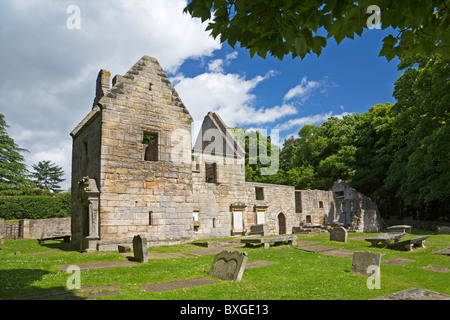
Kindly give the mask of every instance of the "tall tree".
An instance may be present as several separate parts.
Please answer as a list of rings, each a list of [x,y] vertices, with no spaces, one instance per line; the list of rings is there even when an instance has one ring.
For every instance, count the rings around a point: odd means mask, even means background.
[[[26,149],[19,148],[12,138],[8,135],[7,130],[8,126],[5,119],[4,115],[0,114],[0,194],[10,195],[21,194],[26,189],[31,187],[31,182],[29,179],[29,173],[26,166],[24,157],[21,153],[28,152]]]
[[[62,168],[53,163],[50,163],[50,161],[41,161],[36,165],[32,166],[35,171],[32,174],[35,183],[38,188],[45,190],[53,191],[55,193],[61,192],[61,188],[58,184],[66,180],[62,178],[64,174],[64,172]]]
[[[352,0],[324,0],[320,1],[306,0],[299,1],[289,0],[270,1],[266,0],[192,0],[184,10],[194,17],[201,18],[202,22],[209,20],[207,28],[214,38],[220,37],[221,43],[226,41],[233,47],[238,43],[249,51],[252,57],[257,54],[265,59],[267,53],[282,60],[285,55],[292,54],[292,58],[299,57],[303,58],[308,54],[315,54],[319,56],[331,37],[339,44],[345,38],[353,39],[356,34],[361,36],[364,31],[380,22],[383,29],[393,28],[394,32],[385,38],[380,55],[390,60],[396,56],[420,54],[426,56],[436,51],[444,57],[450,57],[450,0],[423,0],[419,1],[399,0],[364,0],[356,2]]]

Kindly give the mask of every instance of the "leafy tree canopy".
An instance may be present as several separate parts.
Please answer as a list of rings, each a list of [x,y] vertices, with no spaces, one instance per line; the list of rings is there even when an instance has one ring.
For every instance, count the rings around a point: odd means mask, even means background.
[[[201,18],[202,22],[210,21],[206,29],[216,39],[219,35],[221,43],[226,41],[234,48],[239,41],[241,47],[248,49],[252,58],[256,54],[265,58],[267,53],[281,60],[291,53],[293,58],[298,57],[302,59],[308,54],[320,55],[331,37],[339,44],[345,38],[353,39],[355,34],[361,36],[364,30],[374,26],[379,19],[382,29],[393,28],[394,33],[385,38],[380,55],[390,60],[396,56],[419,55],[426,56],[437,53],[446,58],[450,58],[450,30],[450,0],[423,0],[419,1],[401,0],[364,0],[356,2],[349,0],[324,0],[320,1],[310,0],[280,0],[276,1],[266,0],[192,0],[184,10],[194,17]]]
[[[58,184],[64,181],[63,177],[64,173],[63,169],[55,164],[48,161],[41,161],[36,165],[32,166],[35,171],[32,174],[35,183],[38,188],[45,190],[50,190],[56,193],[60,192],[61,188]]]
[[[32,184],[29,178],[29,173],[22,153],[29,151],[18,147],[14,140],[8,135],[7,130],[8,126],[5,119],[4,115],[0,114],[0,194],[12,195],[21,194],[23,190],[31,188]]]

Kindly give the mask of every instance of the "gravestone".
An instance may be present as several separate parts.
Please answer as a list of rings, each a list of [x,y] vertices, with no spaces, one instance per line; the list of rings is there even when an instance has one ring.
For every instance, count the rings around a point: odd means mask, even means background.
[[[134,257],[135,261],[139,262],[146,263],[148,262],[147,243],[147,239],[142,235],[137,235],[133,237],[133,247]]]
[[[347,231],[345,228],[338,226],[340,227],[335,227],[333,228],[329,231],[330,235],[330,241],[337,241],[347,243],[348,232]]]
[[[438,234],[450,234],[450,227],[446,226],[438,226],[437,229]]]
[[[355,252],[353,256],[351,272],[365,275],[369,276],[373,275],[373,271],[367,270],[372,266],[377,267],[379,271],[381,260],[382,253],[376,253],[365,251],[367,252]]]
[[[228,280],[238,282],[242,279],[243,273],[245,269],[247,261],[247,252],[231,251],[223,251],[215,256],[210,270],[209,275],[218,278],[222,280]]]
[[[266,224],[259,224],[251,226],[251,230],[249,234],[250,235],[255,235],[268,236],[270,235],[270,231],[268,225]]]
[[[119,245],[118,246],[118,252],[120,253],[124,253],[131,252],[131,248],[129,246]]]

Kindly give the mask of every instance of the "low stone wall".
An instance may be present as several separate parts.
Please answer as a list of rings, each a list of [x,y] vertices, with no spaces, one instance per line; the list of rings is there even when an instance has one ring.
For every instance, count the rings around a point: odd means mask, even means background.
[[[384,220],[388,226],[399,225],[409,225],[413,227],[413,228],[425,230],[437,230],[438,225],[439,226],[445,226],[450,227],[450,222],[429,221],[425,220],[416,220],[406,217],[407,218],[398,219],[398,218],[394,216],[392,217]]]
[[[70,217],[66,218],[45,219],[37,220],[31,220],[25,219],[19,221],[19,237],[23,239],[36,239],[52,237],[60,236],[64,236],[71,235],[71,218]]]

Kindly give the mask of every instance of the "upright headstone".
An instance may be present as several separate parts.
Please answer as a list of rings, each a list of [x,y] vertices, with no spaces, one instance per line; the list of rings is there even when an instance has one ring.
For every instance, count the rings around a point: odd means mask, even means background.
[[[365,251],[367,252],[356,252],[353,254],[353,258],[351,272],[357,273],[370,276],[373,275],[375,267],[379,270],[381,259],[382,253],[376,253]]]
[[[268,236],[270,235],[270,231],[268,225],[266,224],[260,224],[256,225],[252,225],[251,228],[249,235],[255,235]]]
[[[215,256],[210,270],[209,275],[218,278],[222,280],[228,280],[238,282],[241,280],[244,272],[247,261],[247,252],[231,251],[223,251]]]
[[[329,231],[330,233],[330,241],[337,241],[347,243],[347,239],[348,233],[346,229],[342,227],[338,226],[333,228]]]
[[[133,237],[133,243],[134,259],[139,262],[146,263],[148,262],[147,243],[147,239],[142,235],[137,235]]]

